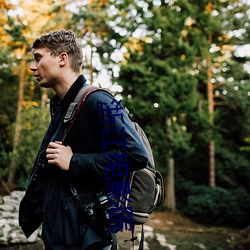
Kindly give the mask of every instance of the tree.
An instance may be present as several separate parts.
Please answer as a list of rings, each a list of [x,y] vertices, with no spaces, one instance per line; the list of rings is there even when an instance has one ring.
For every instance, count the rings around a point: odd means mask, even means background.
[[[43,97],[43,100],[47,99],[45,95],[41,93],[40,89],[34,87],[34,83],[30,78],[31,74],[29,73],[27,64],[29,60],[28,53],[31,44],[37,36],[38,32],[41,34],[49,28],[54,28],[59,27],[63,28],[66,23],[65,18],[70,13],[66,11],[64,5],[60,2],[56,2],[49,0],[42,4],[37,1],[21,1],[14,5],[11,6],[13,10],[18,9],[17,12],[10,11],[8,7],[3,13],[6,20],[5,30],[2,31],[7,34],[4,45],[11,47],[13,59],[16,63],[13,70],[19,77],[19,81],[16,116],[14,126],[12,152],[10,156],[10,162],[8,168],[7,180],[8,186],[12,188],[14,185],[14,181],[15,173],[19,166],[18,160],[18,147],[23,127],[21,118],[23,111],[23,107],[26,105],[33,105],[40,101],[40,100],[35,99]],[[59,14],[56,16],[52,15],[52,10],[58,10]],[[50,21],[54,18],[55,19],[53,23]],[[44,107],[44,101],[42,101],[42,106]],[[60,20],[60,24],[55,21]],[[38,5],[39,3],[39,8],[35,8]],[[39,11],[35,10],[39,9]]]
[[[14,113],[16,109],[16,105],[12,105],[15,101],[17,96],[16,95],[17,75],[13,74],[12,68],[14,64],[13,59],[11,56],[11,51],[0,45],[1,52],[0,59],[0,90],[1,94],[0,111],[0,156],[1,160],[0,165],[0,185],[2,185],[7,192],[11,192],[10,191],[3,178],[4,175],[6,175],[6,167],[9,163],[9,152],[11,151],[12,147],[11,132],[10,125],[15,119]]]
[[[208,174],[210,179],[210,186],[215,186],[215,172],[213,156],[218,152],[211,151],[211,165],[207,164],[209,157],[209,142],[217,143],[222,139],[220,133],[221,128],[215,115],[220,113],[219,109],[221,105],[218,100],[219,96],[215,96],[216,87],[221,87],[220,78],[232,57],[232,46],[238,43],[229,36],[230,31],[225,26],[230,18],[236,21],[237,26],[233,26],[233,30],[238,30],[243,24],[237,20],[240,11],[242,11],[241,17],[246,17],[246,6],[239,1],[216,1],[213,5],[207,1],[196,1],[191,4],[187,1],[170,1],[166,3],[147,1],[124,1],[113,3],[110,23],[114,31],[109,38],[116,49],[123,49],[124,60],[121,65],[119,76],[116,80],[123,88],[123,102],[130,110],[131,117],[144,125],[154,150],[157,165],[162,167],[162,170],[167,172],[163,166],[170,166],[169,162],[178,166],[177,173],[201,183],[208,183]],[[210,82],[210,98],[212,110],[208,113],[207,87]],[[216,106],[216,113],[212,113],[214,108],[213,102]],[[218,48],[217,52],[212,52],[214,48]],[[228,15],[229,10],[232,14]],[[231,46],[227,46],[229,42]],[[229,100],[233,106],[233,102]]]
[[[187,39],[187,28],[186,20],[189,16],[190,5],[186,3],[182,5],[182,13],[177,9],[179,3],[171,5],[170,3],[154,3],[147,1],[138,6],[136,1],[132,2],[130,0],[130,4],[124,3],[116,5],[120,12],[113,20],[119,20],[118,26],[114,28],[123,32],[125,37],[121,37],[120,41],[125,41],[126,53],[124,54],[126,61],[121,67],[117,81],[123,88],[123,104],[128,107],[134,120],[144,125],[145,130],[149,136],[155,155],[157,166],[168,175],[167,180],[167,194],[166,204],[171,210],[175,210],[174,193],[174,160],[178,154],[177,152],[193,152],[190,143],[191,136],[186,129],[186,125],[188,113],[192,111],[198,100],[198,96],[196,92],[196,79],[191,74],[191,67],[196,55],[196,49],[190,41],[194,36]],[[135,35],[140,31],[141,35]]]
[[[102,56],[107,52],[104,48],[106,42],[106,38],[111,30],[108,23],[108,13],[107,9],[109,5],[109,1],[103,1],[89,0],[84,4],[80,1],[74,1],[73,16],[67,27],[68,27],[75,31],[82,39],[83,48],[85,57],[83,65],[83,70],[84,74],[89,77],[90,84],[93,84],[97,77],[103,66],[100,62],[106,56]]]
[[[14,131],[13,142],[13,148],[11,160],[9,170],[7,184],[8,186],[12,187],[15,175],[16,166],[17,162],[16,163],[17,145],[18,141],[19,141],[21,129],[21,121],[20,119],[22,111],[24,99],[24,90],[25,80],[26,60],[26,56],[25,58],[27,46],[27,42],[23,36],[22,37],[22,33],[26,27],[26,26],[21,23],[20,25],[14,24],[13,20],[9,17],[9,27],[13,27],[13,29],[12,30],[8,30],[8,32],[12,37],[12,41],[11,39],[10,44],[17,52],[17,57],[21,58],[20,62],[19,75],[19,89],[17,106],[16,119],[16,123]]]
[[[232,67],[232,61],[234,61],[235,46],[244,43],[244,40],[247,41],[244,35],[237,37],[241,29],[249,28],[245,25],[247,21],[247,13],[248,7],[240,1],[229,1],[225,4],[219,0],[212,5],[212,1],[208,5],[208,11],[210,15],[209,19],[211,20],[208,29],[210,33],[209,36],[210,51],[212,52],[207,58],[208,92],[207,90],[210,120],[209,121],[212,129],[214,126],[214,110],[216,109],[220,115],[221,105],[225,109],[231,109],[237,98],[237,93],[233,94],[235,98],[228,98],[229,96],[225,94],[230,88],[231,82],[236,72],[241,72],[241,76],[237,79],[241,81],[246,79],[246,71],[245,74],[241,63]],[[214,188],[215,184],[215,138],[215,130],[211,135],[209,145],[210,158],[209,171],[209,185]],[[228,71],[231,71],[229,78],[224,75],[228,75]],[[242,85],[239,83],[234,82],[234,85]],[[222,132],[218,131],[216,132],[219,134]],[[217,120],[218,124],[221,121]],[[222,88],[224,91],[220,92]]]

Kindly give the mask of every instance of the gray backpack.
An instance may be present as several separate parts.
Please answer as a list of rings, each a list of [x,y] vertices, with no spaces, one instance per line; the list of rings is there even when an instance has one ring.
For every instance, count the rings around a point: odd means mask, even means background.
[[[131,173],[127,176],[125,180],[129,181],[130,185],[130,193],[120,198],[121,201],[119,205],[121,207],[132,207],[132,213],[131,218],[134,222],[132,232],[132,238],[127,241],[133,241],[138,238],[133,236],[134,230],[134,225],[142,225],[142,229],[141,240],[139,249],[143,249],[144,234],[143,229],[143,224],[148,221],[149,216],[154,210],[157,207],[163,204],[164,200],[164,184],[162,176],[159,172],[155,170],[155,165],[153,156],[150,144],[146,135],[141,127],[137,123],[133,122],[134,126],[142,141],[146,149],[148,156],[148,165],[143,169],[135,171]],[[70,123],[64,137],[63,141],[67,140],[67,137],[71,130],[78,113],[89,95],[96,91],[105,91],[111,94],[107,91],[103,89],[89,85],[87,85],[80,90],[78,94],[73,103],[69,107],[64,120],[65,123]],[[128,204],[128,200],[130,201]]]
[[[146,168],[132,172],[127,178],[130,184],[130,194],[127,194],[125,202],[127,208],[129,205],[127,199],[132,200],[131,204],[133,209],[132,216],[132,220],[134,220],[136,224],[144,224],[148,220],[149,216],[153,211],[157,207],[163,204],[164,200],[164,185],[162,175],[157,171],[155,169],[154,159],[150,145],[146,135],[141,127],[137,123],[133,122],[134,126],[140,137],[147,151],[148,155],[148,164]]]
[[[149,215],[153,212],[155,208],[163,204],[165,196],[164,195],[164,184],[163,179],[161,173],[155,170],[155,165],[153,156],[150,144],[146,135],[143,130],[137,123],[133,122],[134,126],[140,137],[146,149],[148,156],[148,166],[142,169],[132,172],[127,178],[130,184],[130,194],[127,194],[125,199],[123,196],[123,202],[125,202],[125,207],[132,206],[132,214],[131,218],[135,223],[133,224],[142,226],[141,233],[141,238],[140,243],[139,250],[143,250],[144,246],[144,233],[143,224],[147,222]],[[138,238],[134,236],[134,226],[132,232],[132,238],[127,241],[133,241]],[[132,201],[129,204],[127,200]]]

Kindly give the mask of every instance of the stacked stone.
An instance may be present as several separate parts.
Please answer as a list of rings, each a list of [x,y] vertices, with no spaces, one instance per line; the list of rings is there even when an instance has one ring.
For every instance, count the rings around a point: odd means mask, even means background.
[[[10,196],[5,196],[1,197],[0,202],[0,246],[2,245],[6,245],[22,243],[32,243],[36,241],[38,236],[38,232],[36,232],[27,239],[23,233],[18,225],[18,217],[19,205],[24,193],[23,191],[13,191]]]

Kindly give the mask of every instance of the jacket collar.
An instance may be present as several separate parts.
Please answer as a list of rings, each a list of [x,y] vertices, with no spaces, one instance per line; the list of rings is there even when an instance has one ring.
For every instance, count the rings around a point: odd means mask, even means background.
[[[56,94],[51,100],[51,104],[56,106],[61,104],[62,106],[62,110],[65,111],[67,110],[71,102],[73,102],[79,91],[85,84],[86,86],[86,78],[82,75],[81,74],[71,86],[67,93],[65,95],[63,99],[64,100],[60,100],[59,96]]]

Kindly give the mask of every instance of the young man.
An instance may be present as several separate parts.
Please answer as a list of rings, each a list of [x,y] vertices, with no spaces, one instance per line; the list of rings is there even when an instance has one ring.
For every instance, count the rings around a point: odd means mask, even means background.
[[[33,47],[34,61],[30,68],[33,72],[40,86],[46,88],[52,88],[56,94],[51,101],[51,122],[42,142],[27,185],[26,193],[20,205],[19,220],[20,225],[27,238],[42,224],[42,237],[46,249],[53,250],[77,250],[104,249],[106,240],[103,231],[103,219],[98,225],[98,231],[91,226],[86,215],[70,191],[70,183],[76,188],[83,204],[87,205],[97,201],[96,193],[107,186],[107,182],[113,181],[126,173],[143,168],[147,165],[147,154],[142,143],[126,113],[119,103],[110,95],[104,91],[98,91],[91,94],[84,104],[75,122],[66,146],[62,142],[66,125],[63,121],[68,108],[75,98],[80,89],[86,85],[86,80],[80,73],[83,58],[81,47],[75,34],[71,31],[60,30],[47,33],[34,41]]]

